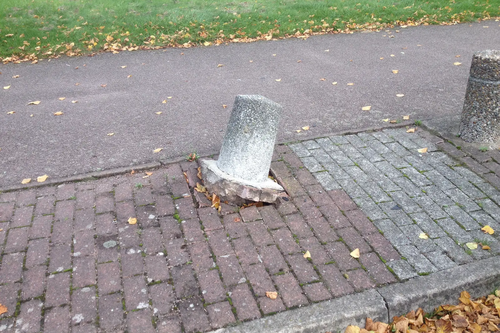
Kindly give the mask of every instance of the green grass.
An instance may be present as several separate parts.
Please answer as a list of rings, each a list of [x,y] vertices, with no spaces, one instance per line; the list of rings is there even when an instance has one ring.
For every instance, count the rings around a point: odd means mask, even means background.
[[[461,22],[500,16],[500,0],[431,0],[424,2],[409,0],[394,1],[390,0],[257,0],[251,1],[217,0],[152,0],[146,1],[100,0],[1,0],[0,5],[0,59],[4,62],[51,57],[62,55],[76,55],[104,51],[132,50],[172,46],[184,46],[220,44],[231,41],[245,41],[293,36],[305,36],[315,33],[347,32],[360,29],[377,29],[394,25],[437,24],[451,22]]]

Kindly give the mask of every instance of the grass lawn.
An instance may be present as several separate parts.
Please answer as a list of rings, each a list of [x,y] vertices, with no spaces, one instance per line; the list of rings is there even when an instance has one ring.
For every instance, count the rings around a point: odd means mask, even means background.
[[[131,50],[164,47],[185,47],[247,41],[295,36],[302,37],[319,33],[336,33],[364,29],[376,29],[396,25],[439,24],[471,21],[500,16],[500,0],[433,0],[425,1],[403,0],[255,0],[251,1],[225,0],[138,0],[134,1],[116,0],[0,0],[0,61],[7,62],[52,57],[65,54],[70,56],[105,51]]]

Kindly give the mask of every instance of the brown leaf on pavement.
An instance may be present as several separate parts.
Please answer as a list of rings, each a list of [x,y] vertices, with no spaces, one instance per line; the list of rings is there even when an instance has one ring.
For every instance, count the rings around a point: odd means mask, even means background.
[[[278,295],[278,293],[276,292],[266,292],[266,297],[267,297],[273,300],[277,299]]]
[[[8,310],[7,307],[1,304],[0,305],[0,315],[5,313],[9,311]]]

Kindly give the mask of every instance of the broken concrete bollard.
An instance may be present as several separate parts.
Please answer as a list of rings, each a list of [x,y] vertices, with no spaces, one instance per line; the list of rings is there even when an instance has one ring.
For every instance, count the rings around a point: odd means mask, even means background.
[[[235,100],[218,160],[201,160],[202,173],[205,186],[210,193],[215,193],[224,201],[236,204],[241,204],[247,201],[261,202],[274,202],[280,194],[284,191],[282,187],[268,178],[282,107],[278,104],[262,96],[256,95],[237,95]]]
[[[500,50],[485,50],[474,54],[472,61],[469,78],[461,120],[459,134],[464,141],[471,142],[480,142],[499,143],[500,139]]]

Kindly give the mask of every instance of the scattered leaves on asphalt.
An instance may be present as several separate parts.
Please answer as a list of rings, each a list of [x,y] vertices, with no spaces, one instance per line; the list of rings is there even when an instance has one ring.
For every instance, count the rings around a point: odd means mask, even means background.
[[[31,178],[25,178],[27,179],[23,179],[21,183],[22,184],[27,184],[31,182]]]
[[[128,223],[132,225],[135,225],[137,222],[137,218],[131,217],[128,219]]]
[[[278,293],[276,292],[266,292],[266,297],[267,297],[273,300],[277,299],[278,295]]]
[[[45,175],[37,177],[37,182],[42,183],[40,182],[45,182],[49,176],[48,175]]]
[[[494,233],[494,229],[492,229],[489,225],[485,225],[487,226],[484,226],[481,230],[485,233],[492,235]]]
[[[365,106],[361,108],[363,109],[361,110],[366,111],[370,111],[371,110],[371,106]]]
[[[40,101],[32,101],[34,102],[29,102],[28,105],[38,105],[42,102]]]
[[[162,151],[164,149],[162,148],[157,148],[153,150],[153,153],[158,153]]]
[[[351,257],[356,258],[356,259],[360,257],[360,252],[359,248],[357,248],[350,253]]]
[[[307,258],[311,258],[311,255],[309,251],[306,251],[303,256],[303,257],[307,259]]]

